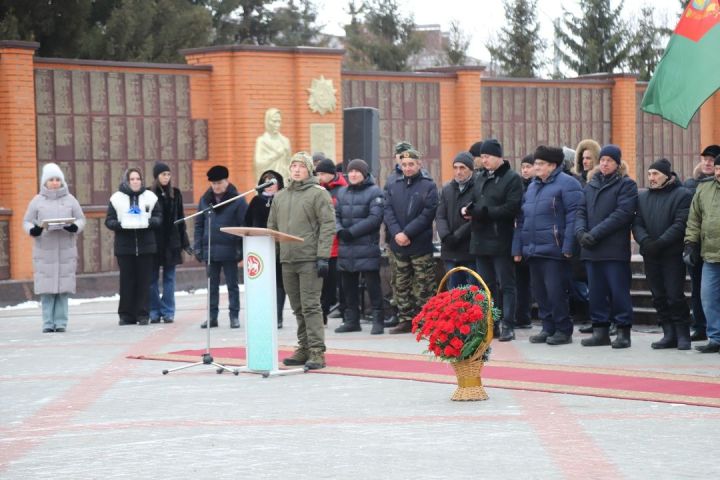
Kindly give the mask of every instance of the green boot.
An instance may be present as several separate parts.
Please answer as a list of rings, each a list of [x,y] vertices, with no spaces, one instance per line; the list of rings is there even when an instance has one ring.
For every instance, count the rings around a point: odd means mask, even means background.
[[[302,346],[298,346],[290,357],[288,357],[283,360],[283,364],[287,366],[297,366],[304,365],[308,361],[309,355],[309,351],[307,347]]]
[[[309,348],[309,357],[305,363],[305,367],[310,370],[318,369],[322,369],[326,366],[324,357],[324,353],[322,348]]]

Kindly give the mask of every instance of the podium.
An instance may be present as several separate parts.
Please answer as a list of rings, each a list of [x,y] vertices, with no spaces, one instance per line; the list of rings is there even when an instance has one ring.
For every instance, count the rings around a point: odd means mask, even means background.
[[[303,372],[304,368],[279,370],[278,362],[276,279],[276,249],[275,242],[303,242],[303,238],[264,228],[236,227],[222,227],[221,232],[243,237],[243,262],[245,309],[244,321],[246,338],[246,366],[237,369],[242,372],[260,373],[265,377]]]

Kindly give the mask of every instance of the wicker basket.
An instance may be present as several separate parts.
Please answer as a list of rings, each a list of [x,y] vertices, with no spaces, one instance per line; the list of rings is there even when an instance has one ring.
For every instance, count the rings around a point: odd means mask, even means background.
[[[454,401],[470,401],[487,400],[488,396],[482,385],[481,374],[484,363],[482,359],[483,355],[491,343],[493,336],[493,323],[492,308],[489,308],[487,314],[487,332],[484,340],[470,358],[463,360],[451,362],[453,368],[457,377],[458,386],[451,398]],[[480,284],[483,288],[489,305],[492,305],[492,297],[489,289],[481,277],[474,271],[468,268],[460,266],[449,270],[442,279],[438,288],[438,293],[442,292],[447,281],[453,273],[460,271],[464,271],[473,276]]]

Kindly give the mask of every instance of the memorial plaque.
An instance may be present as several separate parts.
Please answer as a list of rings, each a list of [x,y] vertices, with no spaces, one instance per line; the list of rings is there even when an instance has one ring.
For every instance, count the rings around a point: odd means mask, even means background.
[[[92,160],[91,149],[91,127],[90,118],[86,116],[79,116],[77,115],[73,117],[74,131],[73,137],[74,147],[74,156],[76,160]]]
[[[160,116],[165,117],[174,116],[176,112],[175,101],[175,91],[174,76],[170,75],[158,75],[159,91],[159,98]]]
[[[36,121],[37,143],[37,155],[39,161],[52,161],[54,157],[55,137],[54,120],[54,116],[38,115]]]
[[[125,115],[125,101],[124,74],[115,72],[109,72],[107,77],[108,85],[108,93],[109,115]]]
[[[175,75],[175,95],[176,117],[190,117],[190,90],[189,77],[186,75]]]
[[[93,117],[91,125],[92,131],[92,153],[93,159],[105,160],[109,158],[109,134],[108,117]]]
[[[127,131],[126,129],[127,140],[126,144],[127,148],[127,159],[133,161],[143,158],[143,118],[133,118],[131,117],[126,119]]]
[[[402,119],[403,115],[402,106],[403,108],[402,84],[394,82],[390,84],[390,118],[395,119]]]
[[[159,97],[157,77],[156,75],[142,75],[142,94],[143,114],[146,116],[159,116]]]
[[[73,134],[73,124],[72,117],[67,115],[57,115],[55,118],[55,160],[72,160],[76,157],[74,155]]]
[[[128,140],[126,132],[126,119],[123,117],[109,117],[110,153],[110,159],[122,159],[127,158]]]
[[[192,160],[192,124],[190,119],[184,118],[178,118],[176,123],[177,127],[177,160]]]
[[[141,74],[126,73],[125,76],[126,110],[126,115],[142,115],[142,95]]]
[[[192,123],[193,127],[193,159],[198,160],[206,160],[208,157],[208,122],[204,119],[193,119]]]
[[[107,103],[107,91],[106,74],[103,72],[94,72],[90,72],[90,88],[91,110],[92,113],[101,114],[106,114],[108,110]]]
[[[75,171],[74,194],[79,202],[82,204],[90,204],[92,201],[93,180],[92,171],[92,163],[88,161],[76,161],[74,170]]]
[[[72,88],[73,108],[73,112],[75,115],[82,114],[80,115],[88,114],[90,110],[90,85],[88,72],[78,71],[72,71]]]
[[[103,205],[107,203],[113,190],[119,183],[119,178],[111,179],[110,176],[110,163],[108,162],[94,161],[92,171],[93,176],[92,189],[92,204],[97,205]]]
[[[144,160],[158,160],[160,157],[160,124],[159,119],[149,118],[144,118],[143,121],[144,153]]]
[[[429,84],[416,84],[416,97],[417,117],[420,121],[428,118],[428,92]]]
[[[109,162],[110,168],[110,186],[106,194],[107,198],[104,203],[107,203],[111,194],[118,188],[120,184],[123,180],[123,176],[125,172],[128,167],[128,162],[122,161],[113,161]]]
[[[55,107],[54,112],[56,114],[72,114],[71,76],[69,71],[57,70],[53,70],[53,86]]]
[[[102,223],[105,219],[97,219],[98,223],[99,223],[98,228],[100,251],[100,265],[101,271],[110,271],[115,270],[116,262],[114,255],[114,233],[105,227]]]
[[[53,89],[52,70],[35,69],[35,90],[36,112],[38,114],[51,114],[54,112],[53,99]]]
[[[7,279],[10,277],[9,266],[9,222],[5,221],[0,221],[0,279]]]
[[[183,199],[187,202],[192,202],[192,163],[188,161],[179,161],[177,169],[177,182],[176,187],[182,191],[184,197],[190,197]]]
[[[329,159],[337,160],[336,151],[336,136],[335,125],[331,123],[314,123],[310,125],[310,143],[312,152],[322,151]]]
[[[160,158],[164,161],[171,161],[177,159],[177,154],[176,150],[177,146],[177,130],[176,121],[172,118],[161,118],[160,123],[160,149],[161,153]]]

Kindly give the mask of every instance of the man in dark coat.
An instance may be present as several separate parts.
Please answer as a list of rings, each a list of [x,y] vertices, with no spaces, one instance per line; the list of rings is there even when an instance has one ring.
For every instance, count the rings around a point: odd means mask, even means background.
[[[407,150],[401,154],[400,166],[404,175],[386,187],[384,209],[384,222],[386,226],[390,245],[389,257],[396,270],[393,286],[393,295],[398,308],[399,324],[388,332],[391,334],[408,333],[412,330],[412,320],[429,298],[435,293],[435,266],[433,258],[432,227],[436,212],[438,201],[437,188],[433,180],[422,173],[419,154],[414,150]]]
[[[459,152],[453,160],[453,172],[454,178],[443,186],[440,195],[436,218],[436,225],[438,234],[442,242],[441,249],[441,257],[447,271],[457,266],[463,266],[474,270],[475,259],[469,252],[470,236],[470,223],[460,215],[460,207],[470,202],[474,180],[474,167],[472,155],[468,152]],[[474,278],[465,272],[457,272],[449,278],[447,288],[451,289],[460,285],[475,284]]]
[[[582,198],[582,188],[578,180],[563,171],[563,151],[559,148],[539,146],[534,153],[535,177],[524,196],[521,214],[518,218],[513,241],[513,252],[515,263],[523,259],[528,260],[535,297],[538,303],[539,315],[542,322],[542,332],[529,338],[531,343],[545,343],[552,345],[571,344],[573,327],[569,314],[570,258],[573,254],[575,243],[574,233],[575,215]]]
[[[515,219],[520,210],[523,193],[522,178],[510,168],[510,163],[503,159],[502,145],[495,139],[483,140],[480,152],[484,169],[477,177],[474,184],[471,203],[461,208],[461,214],[472,221],[470,251],[476,258],[476,270],[493,292],[493,298],[500,298],[497,294],[497,283],[502,295],[502,326],[499,341],[509,341],[514,339],[514,327],[516,300],[516,292],[514,262],[511,256],[511,248]]]
[[[706,327],[707,323],[700,295],[702,279],[702,274],[703,262],[701,258],[696,264],[687,268],[689,274],[691,279],[691,306],[693,321],[693,330],[691,336],[691,341],[698,341],[707,340]],[[720,145],[709,145],[701,151],[699,164],[695,167],[692,177],[685,181],[684,186],[694,195],[698,187],[704,183],[712,181],[714,177],[714,163],[715,159],[720,153]]]
[[[241,237],[219,231],[223,227],[236,227],[243,226],[247,208],[246,200],[241,198],[214,209],[200,218],[195,218],[194,237],[194,251],[198,260],[207,264],[207,271],[210,281],[209,301],[210,305],[210,318],[201,324],[201,328],[218,327],[220,271],[223,272],[228,291],[230,328],[239,328],[240,301],[238,279],[238,262],[243,258]],[[238,195],[236,187],[228,181],[229,171],[225,166],[216,165],[208,170],[207,175],[210,186],[201,198],[198,207],[199,211],[226,201]],[[210,253],[208,257],[208,238],[211,238]],[[210,232],[209,223],[213,227]]]
[[[337,236],[339,240],[338,268],[340,272],[346,303],[345,322],[334,331],[338,333],[360,331],[359,290],[359,275],[363,275],[371,303],[373,324],[371,334],[380,334],[384,333],[383,300],[380,278],[380,260],[379,233],[383,218],[383,192],[374,182],[367,163],[359,158],[348,162],[347,169],[349,185],[340,189],[337,196],[336,215]]]
[[[651,344],[652,349],[676,348],[683,350],[690,350],[690,311],[684,294],[685,266],[682,257],[684,236],[692,197],[692,193],[682,186],[669,161],[663,158],[651,164],[648,170],[649,189],[639,193],[637,214],[632,227],[633,236],[640,245],[640,252],[643,256],[645,272],[653,300],[663,332],[663,339]]]
[[[530,269],[526,260],[522,259],[521,261],[515,263],[516,285],[516,297],[517,301],[515,319],[515,329],[528,329],[532,328],[531,315],[531,306],[533,302]],[[521,159],[521,165],[520,174],[522,178],[523,186],[523,192],[526,192],[534,177],[534,154],[529,154]]]
[[[617,337],[612,343],[612,348],[627,348],[631,346],[630,332],[632,324],[632,303],[630,293],[631,272],[630,265],[631,252],[630,233],[637,206],[638,191],[636,182],[627,175],[627,166],[621,159],[621,150],[617,145],[608,144],[601,149],[598,167],[588,174],[588,182],[584,190],[584,196],[576,215],[575,234],[581,246],[581,260],[585,261],[588,275],[590,296],[589,301],[590,315],[593,326],[593,336],[582,340],[582,346],[610,345],[609,329],[611,321],[616,323],[618,332]]]

